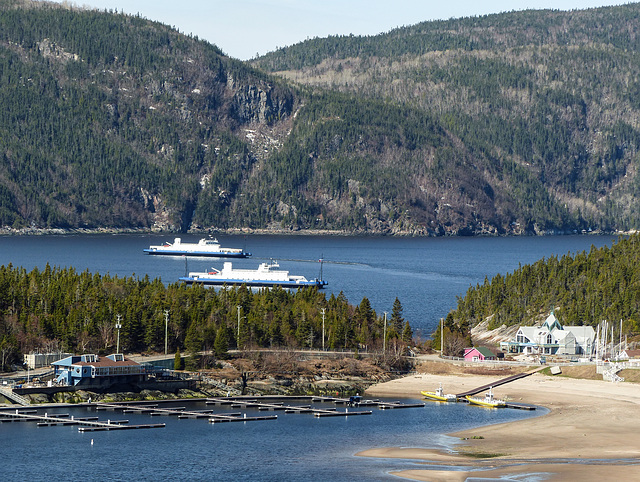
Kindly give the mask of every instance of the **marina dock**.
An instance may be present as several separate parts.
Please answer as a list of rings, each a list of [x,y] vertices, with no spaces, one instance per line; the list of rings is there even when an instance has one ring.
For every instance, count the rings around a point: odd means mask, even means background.
[[[209,398],[206,403],[216,405],[229,404],[233,407],[254,407],[261,411],[265,410],[282,411],[286,413],[311,413],[318,417],[328,417],[362,415],[368,415],[372,413],[370,410],[349,410],[339,411],[335,408],[326,408],[314,407],[311,405],[286,405],[282,402],[270,402],[259,399],[246,399],[238,397],[230,398]],[[336,397],[309,396],[307,397],[292,397],[299,400],[323,403],[332,403],[336,405],[346,405],[349,407],[377,407],[382,410],[389,409],[406,408],[425,407],[424,403],[407,404],[398,402],[383,402],[379,400],[364,400],[359,397],[342,398]]]
[[[230,402],[226,399],[209,398],[206,403],[209,404],[222,404],[231,403],[232,407],[256,408],[259,410],[266,410],[283,411],[286,413],[312,413],[315,417],[338,416],[371,415],[372,411],[338,411],[335,409],[328,409],[313,407],[310,405],[285,405],[281,403],[274,403],[262,402],[255,400],[233,400]]]
[[[156,428],[160,428],[165,427],[165,424],[154,424],[128,425],[128,420],[115,420],[99,421],[97,417],[84,417],[76,418],[67,414],[50,414],[46,413],[43,415],[34,414],[32,410],[25,411],[17,410],[14,412],[8,412],[0,411],[0,422],[35,422],[38,427],[55,426],[60,425],[64,426],[73,425],[79,425],[78,430],[82,432],[121,430]]]
[[[495,387],[503,385],[514,381],[531,375],[546,368],[547,367],[540,367],[530,371],[521,373],[507,377],[471,390],[455,395],[459,399],[463,398],[466,396],[471,396]]]
[[[272,420],[277,418],[277,416],[248,416],[239,412],[231,413],[214,414],[212,410],[187,411],[184,407],[158,408],[158,404],[150,405],[140,405],[118,404],[114,403],[110,404],[102,403],[98,403],[96,408],[100,410],[119,410],[125,413],[145,413],[151,416],[175,416],[179,419],[192,419],[207,418],[210,423],[249,421],[266,420]]]
[[[185,406],[161,407],[162,403],[175,403],[200,401],[207,405],[230,406],[230,408],[255,409],[259,411],[282,411],[288,414],[311,414],[315,417],[343,417],[372,414],[372,410],[362,410],[361,407],[377,407],[381,410],[418,407],[424,407],[425,403],[413,403],[407,404],[399,402],[374,400],[364,400],[359,397],[344,398],[303,396],[299,397],[266,397],[257,398],[243,397],[221,397],[196,400],[187,399],[152,402],[115,402],[111,403],[99,402],[83,405],[98,412],[111,411],[126,414],[144,414],[150,417],[165,416],[172,416],[178,419],[206,419],[211,423],[262,421],[277,419],[278,415],[249,415],[245,412],[238,411],[219,413],[215,409],[187,410]],[[101,421],[98,416],[77,417],[71,416],[67,413],[49,413],[39,414],[37,409],[23,409],[11,410],[0,410],[0,422],[35,422],[38,427],[77,425],[80,432],[158,428],[166,427],[164,423],[130,425],[128,420],[107,419]],[[314,406],[313,403],[346,405],[343,411],[334,407]],[[288,404],[284,401],[295,401],[302,403]]]
[[[451,399],[443,400],[437,399],[433,401],[454,401],[464,403],[470,403],[468,399],[466,398],[491,389],[514,381],[531,375],[545,368],[544,366],[530,371],[516,374],[495,381],[467,391],[454,395],[450,395]],[[523,410],[534,410],[537,408],[533,405],[513,403],[511,402],[505,402],[500,407]],[[422,392],[426,395],[426,392]]]

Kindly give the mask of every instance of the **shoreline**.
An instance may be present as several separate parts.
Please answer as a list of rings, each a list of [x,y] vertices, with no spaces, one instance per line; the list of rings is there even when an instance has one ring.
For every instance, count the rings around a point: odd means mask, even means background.
[[[430,449],[387,447],[371,448],[355,455],[382,458],[400,458],[414,460],[425,467],[390,473],[407,479],[423,481],[464,481],[469,477],[494,479],[511,475],[520,477],[524,474],[541,474],[542,480],[563,480],[578,478],[584,480],[631,479],[640,472],[640,386],[633,383],[617,383],[536,374],[493,389],[496,397],[519,403],[538,405],[549,409],[549,413],[528,419],[474,428],[447,435],[462,439],[453,452]],[[497,377],[474,375],[444,375],[420,374],[379,384],[369,388],[365,393],[371,396],[402,396],[421,397],[420,390],[435,389],[441,382],[446,393],[458,393],[489,383]],[[451,466],[451,470],[442,470],[443,465]]]
[[[173,235],[192,235],[196,236],[211,235],[267,235],[318,236],[389,237],[451,238],[466,237],[470,236],[449,232],[439,233],[425,233],[414,231],[395,231],[391,230],[379,231],[354,231],[322,229],[318,230],[308,229],[280,229],[264,228],[256,229],[250,228],[192,229],[185,232],[180,231],[138,227],[122,228],[101,227],[97,228],[10,228],[5,226],[0,228],[0,236],[29,236],[66,235],[122,234]],[[518,237],[579,236],[599,236],[603,235],[622,236],[632,235],[638,231],[604,231],[597,230],[589,232],[566,232],[562,231],[533,233],[525,232],[486,233],[482,232],[476,233],[471,236],[478,238]]]

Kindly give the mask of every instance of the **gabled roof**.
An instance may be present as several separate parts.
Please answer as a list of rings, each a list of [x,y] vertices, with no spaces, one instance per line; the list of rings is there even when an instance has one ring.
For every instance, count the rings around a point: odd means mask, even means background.
[[[585,340],[588,338],[595,339],[595,331],[593,327],[584,325],[582,326],[566,326],[564,330],[571,331],[578,340]]]
[[[120,354],[113,354],[108,356],[86,355],[77,355],[65,358],[61,360],[52,363],[52,365],[61,367],[78,366],[110,367],[139,365],[139,363],[129,359]]]
[[[575,339],[574,335],[571,331],[567,330],[556,330],[552,335],[553,337],[559,341],[561,341],[567,339]]]
[[[640,356],[640,349],[627,349],[629,350],[624,350],[624,353],[630,358],[639,358]]]
[[[536,327],[528,326],[524,326],[520,327],[519,332],[529,339],[529,340],[533,340],[537,335],[540,328]]]
[[[482,346],[478,347],[474,347],[465,349],[465,356],[475,350],[476,351],[486,358],[494,357],[496,356],[489,348]]]
[[[559,330],[563,330],[562,326],[557,319],[552,311],[542,326],[544,327],[546,326],[549,331]]]

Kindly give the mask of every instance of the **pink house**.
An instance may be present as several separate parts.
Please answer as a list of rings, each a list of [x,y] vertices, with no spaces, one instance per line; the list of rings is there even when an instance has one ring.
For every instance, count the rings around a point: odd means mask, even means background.
[[[492,351],[485,347],[474,347],[472,348],[466,348],[464,352],[464,357],[465,361],[476,361],[495,360],[496,358],[495,354]]]

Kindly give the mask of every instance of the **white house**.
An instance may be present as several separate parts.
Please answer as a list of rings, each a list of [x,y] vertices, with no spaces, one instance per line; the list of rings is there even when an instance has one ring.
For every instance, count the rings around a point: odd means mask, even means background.
[[[514,340],[507,342],[501,342],[501,349],[510,353],[521,353],[531,355],[553,354],[562,355],[568,355],[591,354],[594,345],[595,331],[592,326],[562,326],[552,312],[540,327],[520,327]]]

